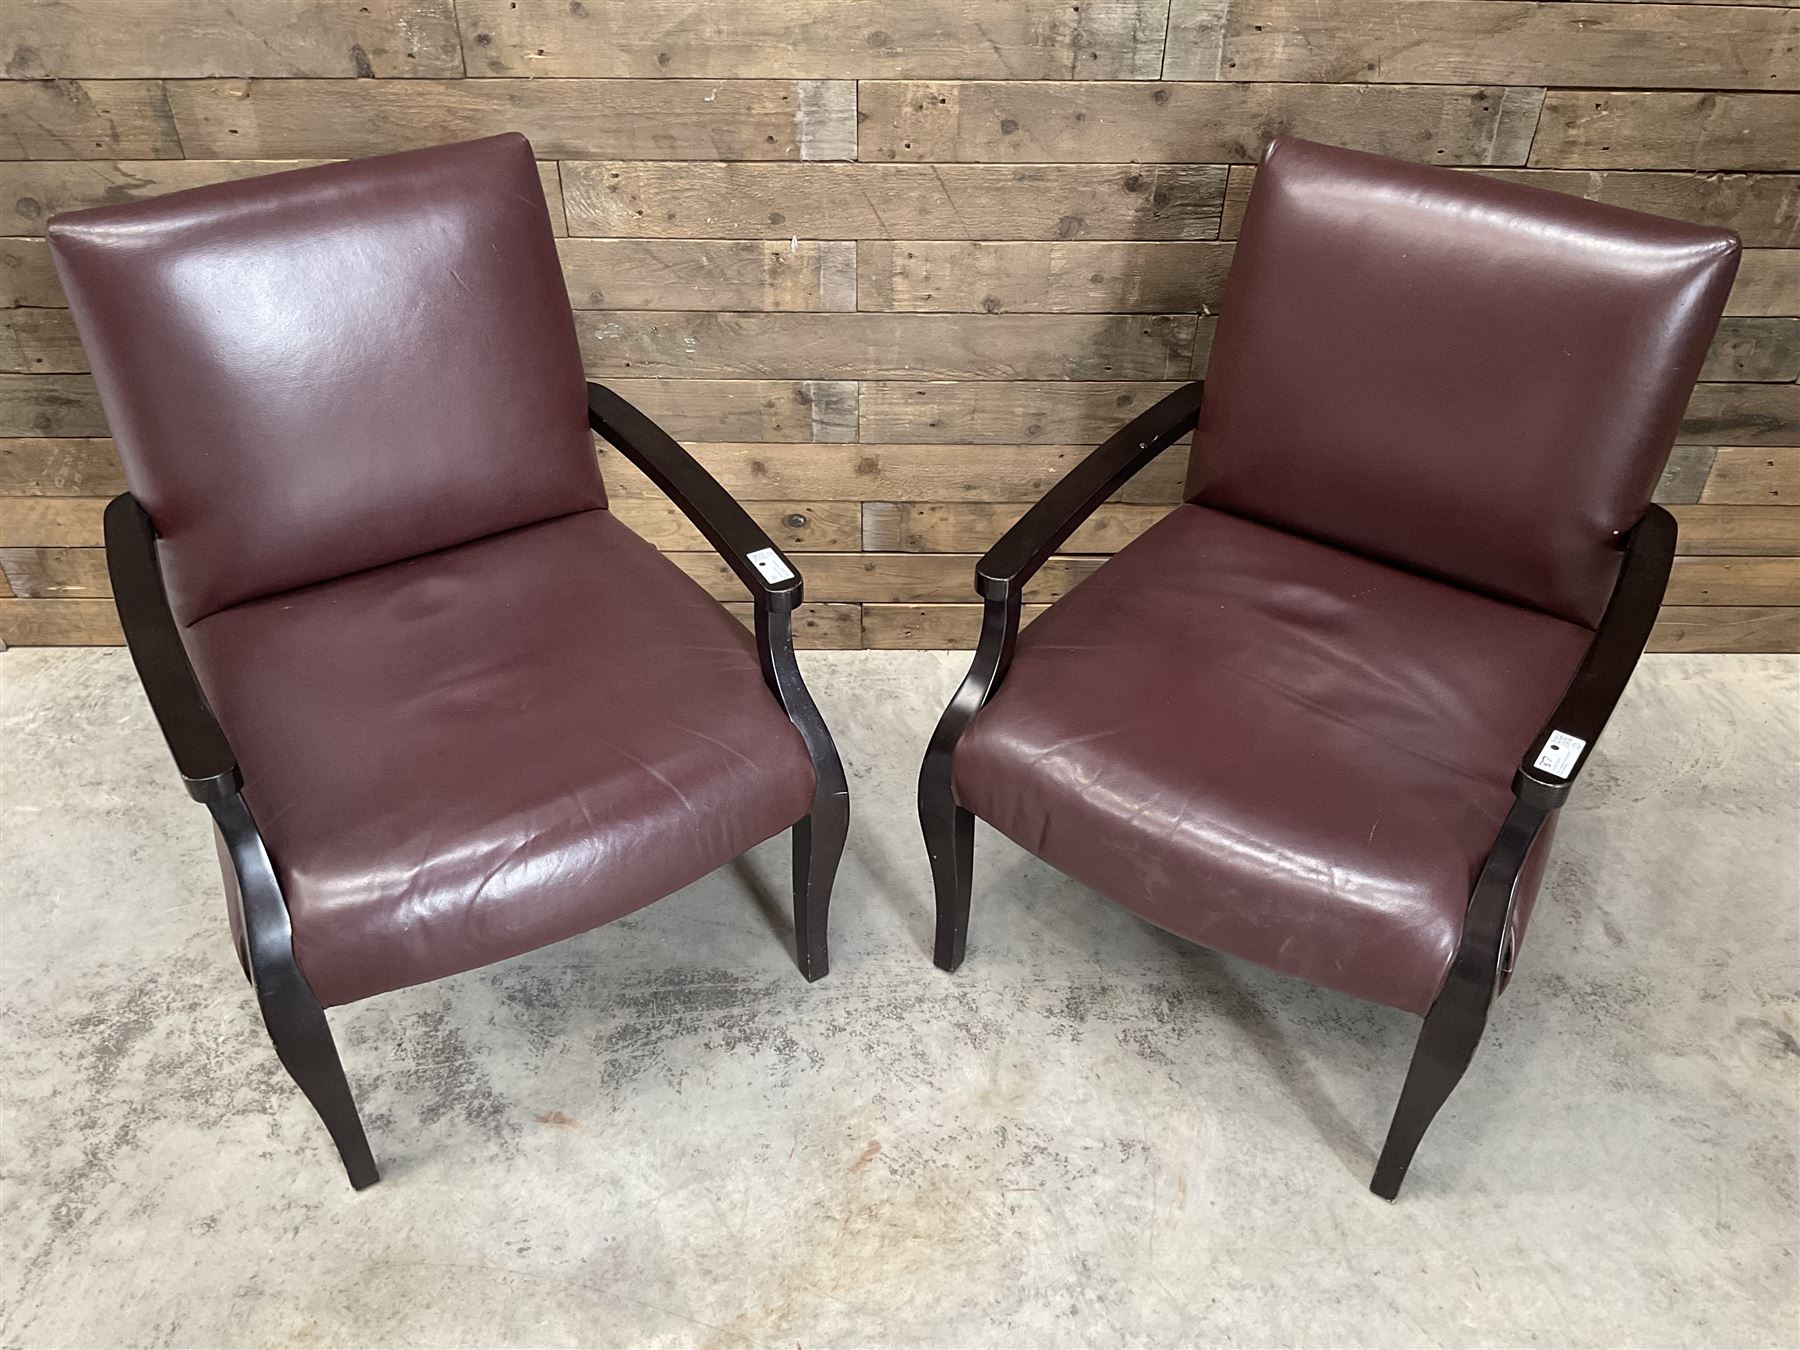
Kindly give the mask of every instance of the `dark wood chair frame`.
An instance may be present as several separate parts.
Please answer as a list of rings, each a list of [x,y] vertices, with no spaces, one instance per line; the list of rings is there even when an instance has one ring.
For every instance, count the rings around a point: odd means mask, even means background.
[[[1512,967],[1511,931],[1520,871],[1545,821],[1564,801],[1602,732],[1646,646],[1668,582],[1676,541],[1676,522],[1664,508],[1654,505],[1622,540],[1623,556],[1617,582],[1582,663],[1552,716],[1526,752],[1513,781],[1514,800],[1471,893],[1459,945],[1442,989],[1426,1016],[1370,1189],[1382,1198],[1394,1200],[1426,1130],[1463,1075],[1483,1035],[1493,1001]],[[936,903],[935,964],[954,972],[965,957],[972,884],[974,817],[953,800],[952,765],[956,745],[976,714],[998,691],[1013,655],[1020,623],[1023,588],[1035,572],[1099,505],[1197,423],[1204,385],[1199,381],[1174,392],[1140,415],[1078,464],[996,542],[976,566],[975,584],[985,608],[973,664],[936,726],[921,767],[918,795],[920,821],[933,874]],[[1585,743],[1565,775],[1538,766],[1546,743],[1555,731]]]
[[[264,1021],[279,1058],[326,1125],[353,1187],[363,1190],[379,1177],[327,1020],[296,962],[288,911],[267,848],[242,793],[242,778],[229,742],[209,708],[179,635],[162,578],[152,521],[140,503],[127,492],[109,503],[103,520],[109,575],[127,644],[154,713],[190,795],[208,807],[223,838],[237,879],[245,960]],[[791,618],[803,595],[801,576],[742,507],[678,444],[649,418],[610,390],[588,384],[589,425],[642,471],[681,509],[748,588],[754,603],[756,643],[766,684],[802,736],[816,773],[812,811],[792,828],[796,949],[799,967],[807,981],[818,980],[828,971],[827,923],[831,890],[848,831],[848,784],[834,742],[797,669]],[[751,555],[764,561],[778,581],[766,578]]]

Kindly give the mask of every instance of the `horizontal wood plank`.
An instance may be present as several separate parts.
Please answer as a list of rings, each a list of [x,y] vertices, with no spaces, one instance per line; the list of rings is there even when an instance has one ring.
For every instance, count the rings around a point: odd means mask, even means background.
[[[108,81],[11,79],[0,81],[0,160],[143,159],[178,159],[184,157],[161,80],[126,80]]]
[[[458,0],[467,70],[471,76],[568,76],[708,78],[823,75],[864,80],[927,75],[945,78],[1113,79],[1154,77],[1160,72],[1168,0],[1103,0],[1074,6],[1063,0],[917,0],[899,5],[877,0],[735,0],[729,4],[670,3],[666,0],[583,0],[577,4],[521,4],[511,0]]]
[[[116,0],[57,0],[53,3],[9,3],[0,30],[0,69],[14,79],[255,76],[339,78],[462,75],[455,0],[360,0],[356,3],[296,4],[291,0],[133,0],[125,7]]]
[[[1747,249],[1741,254],[1739,270],[1724,313],[1734,316],[1800,316],[1800,249]]]
[[[863,640],[866,648],[890,650],[966,650],[974,648],[980,629],[983,608],[978,604],[871,604],[863,606]],[[1023,608],[1022,624],[1027,625],[1044,611],[1045,605],[1028,605]]]
[[[1535,2],[1531,0],[1358,0],[1355,4],[1319,5],[1310,0],[1230,0],[1221,8],[1218,0],[1173,0],[1163,77],[1193,80],[1479,84],[1503,70],[1508,84],[1611,88],[1626,71],[1633,87],[1800,90],[1800,11],[1717,4]]]
[[[103,543],[102,519],[108,498],[37,495],[13,497],[0,496],[0,540],[10,547],[97,547]]]
[[[1677,556],[1664,603],[1684,606],[1703,605],[1773,606],[1800,605],[1800,557],[1707,557]]]
[[[1714,446],[1675,445],[1654,490],[1653,500],[1664,505],[1695,503],[1699,501],[1714,458]]]
[[[1791,250],[1800,246],[1800,174],[1711,174],[1642,171],[1498,168],[1465,170],[1600,202],[1737,232],[1747,248]],[[1255,174],[1254,166],[1232,166],[1221,219],[1221,239],[1236,239]],[[1470,3],[1506,3],[1510,0],[1461,0]],[[1447,0],[1417,0],[1421,3],[1443,3]]]
[[[1523,165],[1531,146],[1543,90],[1519,88],[1334,84],[1014,81],[864,82],[859,90],[861,160],[876,162],[1068,163],[1072,162],[1209,163],[1255,162],[1274,134],[1285,133],[1428,163]]]
[[[861,531],[860,513],[857,504],[840,502],[745,502],[741,504],[780,549],[802,552],[854,551],[859,547]],[[676,552],[706,551],[711,547],[677,507],[666,500],[646,497],[618,499],[611,507],[618,519],[660,550]]]
[[[815,380],[680,380],[612,378],[605,383],[657,421],[672,435],[683,440],[748,442],[848,442],[857,439],[858,387],[854,382]]]
[[[22,496],[109,497],[126,489],[111,439],[0,438],[0,497]],[[0,533],[0,543],[14,542]]]
[[[864,311],[1003,313],[1161,313],[1214,310],[1221,298],[1235,245],[1208,241],[1009,242],[908,240],[863,242],[857,245],[857,304]]]
[[[857,243],[849,241],[604,239],[568,238],[557,241],[566,283],[576,309],[761,311],[766,312],[847,311],[856,309]]]
[[[1778,447],[1748,447],[1726,446],[1717,448],[1710,471],[1698,500],[1704,503],[1800,507],[1800,446]]]
[[[1800,652],[1800,606],[1766,607],[1696,606],[1667,606],[1662,611],[1651,635],[1648,650],[1655,653],[1676,652],[1709,653]]]
[[[1789,506],[1705,504],[1669,506],[1678,523],[1677,553],[1683,555],[1779,556],[1800,556],[1800,512]]]
[[[688,443],[687,449],[735,496],[745,499],[807,498],[827,501],[910,500],[968,501],[1036,499],[1092,451],[1089,445],[884,445]],[[1172,502],[1177,498],[1185,471],[1187,450],[1177,446],[1144,469],[1120,493],[1121,501]],[[601,445],[601,463],[610,496],[661,496],[652,483],[609,446]],[[5,441],[0,441],[0,492],[5,489]]]
[[[0,373],[53,373],[86,372],[88,364],[69,311],[61,309],[13,308],[0,310]]]
[[[114,605],[110,600],[42,600],[0,599],[0,645],[12,647],[65,646],[122,646],[123,637]]]
[[[270,80],[169,81],[168,100],[188,158],[336,158],[375,154],[513,131],[527,135],[537,154],[547,159],[742,160],[852,159],[856,151],[856,89],[853,81],[623,79],[443,80]]]
[[[193,160],[0,162],[0,234],[18,236],[42,235],[50,217],[65,211],[136,201],[187,188],[257,177],[328,161],[298,160]],[[560,197],[557,164],[541,160],[539,174],[556,232],[567,232]]]
[[[92,378],[83,374],[0,374],[0,437],[100,437],[108,433]]]
[[[655,163],[623,161],[567,162],[562,165],[563,194],[571,233],[611,237],[875,239],[1205,239],[1216,238],[1226,170],[1212,165],[990,165]]]
[[[1699,377],[1706,381],[1794,382],[1800,376],[1800,317],[1735,317],[1723,319]]]
[[[1552,90],[1547,94],[1528,162],[1535,166],[1611,169],[1786,170],[1800,168],[1800,98],[1787,94],[1682,90],[1667,92],[1583,90]]]
[[[111,594],[104,549],[98,548],[41,547],[0,547],[0,570],[16,597],[32,599],[110,598]]]
[[[1800,385],[1707,383],[1697,386],[1677,439],[1687,443],[1753,446],[1786,446],[1800,444]]]
[[[868,502],[863,505],[862,547],[865,551],[982,554],[1029,509],[1029,503]],[[1117,551],[1167,514],[1170,508],[1164,505],[1103,504],[1061,546],[1065,554],[1109,554]]]
[[[19,306],[65,306],[66,302],[50,256],[47,241],[41,238],[0,238],[0,308]]]
[[[588,373],[599,380],[623,377],[1021,380],[1164,380],[1186,375],[1195,356],[1197,322],[1194,316],[853,314],[781,314],[670,312],[580,312],[576,319]],[[5,358],[4,327],[0,327],[0,360]]]
[[[910,382],[866,382],[861,386],[860,419],[862,438],[875,442],[912,443],[1097,444],[1181,384],[1156,382],[1040,382],[1000,383]]]

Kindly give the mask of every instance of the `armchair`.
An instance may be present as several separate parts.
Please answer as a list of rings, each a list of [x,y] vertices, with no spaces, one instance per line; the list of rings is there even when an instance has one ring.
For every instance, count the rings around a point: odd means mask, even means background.
[[[378,1176],[323,1009],[484,965],[581,933],[657,900],[785,829],[794,832],[796,948],[807,980],[826,974],[828,900],[849,822],[846,775],[795,663],[791,623],[802,579],[749,516],[666,433],[615,393],[586,382],[532,151],[521,136],[503,137],[282,174],[58,217],[49,236],[131,488],[104,515],[108,565],[128,647],[183,781],[216,823],[231,930],[278,1056],[325,1123],[355,1188]],[[754,637],[609,511],[592,438],[597,431],[645,470],[746,583],[755,605]]]
[[[976,816],[1070,876],[1179,936],[1342,992],[1403,1008],[1425,1020],[1371,1189],[1393,1200],[1427,1128],[1465,1071],[1515,964],[1562,806],[1646,646],[1671,567],[1676,523],[1650,500],[1737,268],[1736,237],[1487,179],[1282,138],[1270,145],[1247,208],[1207,379],[1170,394],[1078,465],[994,545],[975,570],[985,616],[972,666],[932,736],[919,777],[919,811],[937,892],[936,964],[953,971],[966,955]],[[1020,633],[1020,591],[1033,572],[1108,494],[1189,430],[1194,433],[1185,501]]]

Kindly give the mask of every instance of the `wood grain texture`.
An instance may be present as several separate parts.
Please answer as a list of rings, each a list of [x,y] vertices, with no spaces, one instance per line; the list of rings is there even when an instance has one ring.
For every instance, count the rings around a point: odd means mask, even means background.
[[[111,439],[68,439],[0,438],[0,498],[32,496],[109,497],[126,489]]]
[[[1698,81],[1719,90],[1800,90],[1800,10],[1712,4],[1537,2],[1530,0],[1356,0],[1355,4],[1319,5],[1310,0],[1227,0],[1221,17],[1218,0],[1173,0],[1164,77],[1191,80],[1477,84],[1502,69],[1509,84],[1613,88],[1616,73],[1630,71],[1630,84],[1642,88],[1692,88]]]
[[[951,501],[1031,500],[1039,497],[1091,451],[1091,445],[938,445],[691,443],[687,448],[729,492],[743,499],[786,499],[803,496],[816,500],[856,502],[912,500]],[[1136,476],[1119,495],[1124,502],[1176,501],[1185,475],[1186,449],[1173,449]],[[611,497],[660,495],[659,490],[609,446],[602,444],[599,462]],[[0,447],[0,492],[9,491],[4,449]]]
[[[732,3],[698,5],[682,0],[585,0],[577,4],[522,4],[507,0],[458,0],[467,67],[471,76],[555,76],[562,75],[704,77],[786,76],[873,79],[922,75],[945,78],[1105,79],[1154,77],[1160,72],[1168,3],[1161,0],[915,0],[903,5],[880,0],[736,0]]]
[[[1676,163],[1700,170],[1787,170],[1800,168],[1800,98],[1790,94],[1752,93],[1551,90],[1547,95],[1530,152],[1531,165],[1623,169],[1653,169]]]
[[[1226,170],[1211,165],[1060,165],[1048,166],[856,164],[653,163],[592,161],[563,164],[563,190],[571,234],[616,237],[678,237],[862,239],[1203,239],[1216,238]]]
[[[19,306],[64,306],[66,302],[50,257],[47,241],[40,238],[0,238],[0,308]]]
[[[1770,556],[1800,556],[1800,512],[1787,505],[1704,504],[1668,507],[1678,521],[1678,554],[1691,555]]]
[[[972,561],[1100,440],[1207,363],[1257,158],[1274,134],[1303,135],[1739,232],[1747,252],[1656,497],[1679,516],[1679,554],[1656,644],[1668,650],[1793,649],[1800,640],[1800,5],[1704,0],[927,0],[751,0],[711,6],[688,0],[132,0],[127,20],[115,0],[0,0],[0,642],[115,642],[100,551],[100,511],[125,484],[42,232],[51,214],[336,159],[516,129],[533,139],[588,369],[664,423],[797,558],[809,582],[798,635],[801,646],[968,646],[976,630]],[[1123,487],[1039,577],[1028,619],[1180,500],[1188,452],[1178,444]],[[748,622],[742,588],[650,480],[602,443],[596,450],[615,510]]]
[[[1030,503],[998,503],[868,502],[863,507],[863,549],[870,551],[982,554],[1028,509]],[[1061,548],[1067,554],[1110,554],[1130,542],[1169,512],[1168,506],[1109,504],[1100,506]]]
[[[1679,557],[1675,562],[1665,603],[1684,606],[1720,604],[1766,606],[1800,605],[1800,557]]]
[[[130,202],[187,188],[254,177],[303,167],[323,161],[198,160],[132,161],[82,161],[0,162],[0,233],[11,235],[42,235],[50,217],[65,211]],[[539,162],[540,177],[556,232],[566,233],[556,163]]]
[[[1468,169],[1506,180],[1635,210],[1736,231],[1747,248],[1791,250],[1800,247],[1800,174],[1711,174],[1641,171],[1526,169]],[[1255,172],[1253,166],[1234,166],[1221,218],[1221,238],[1236,239]],[[1476,3],[1503,3],[1507,0],[1469,0]]]
[[[1292,134],[1433,164],[1525,164],[1544,91],[1498,87],[1082,82],[926,82],[865,82],[859,90],[861,160],[875,162],[1067,163],[1071,162],[1208,163],[1255,162],[1273,135]]]
[[[88,81],[86,80],[0,81],[0,159],[178,159],[184,156],[161,80]]]
[[[1220,301],[1234,245],[1216,242],[970,242],[909,240],[864,242],[857,245],[857,302],[864,311],[1003,313],[1163,313],[1213,310]]]
[[[589,375],[599,379],[639,376],[733,379],[793,378],[808,375],[826,379],[1071,380],[1166,380],[1187,374],[1196,353],[1196,316],[852,314],[784,314],[665,312],[581,312],[576,322]],[[4,327],[0,327],[0,360],[5,358]]]
[[[1665,606],[1652,633],[1648,649],[1652,652],[1800,652],[1800,607]]]
[[[256,76],[329,78],[451,76],[463,74],[454,0],[358,0],[354,3],[295,3],[291,0],[130,0],[57,0],[53,3],[8,2],[0,29],[0,69],[13,79]]]
[[[570,238],[558,241],[566,280],[575,308],[620,310],[849,311],[857,306],[857,244],[851,241],[598,239]]]
[[[273,80],[169,81],[168,104],[189,158],[336,158],[379,153],[513,131],[524,133],[544,159],[755,160],[850,159],[856,151],[856,90],[851,81],[625,79],[443,80]]]
[[[1727,446],[1717,448],[1711,469],[1698,500],[1710,504],[1773,505],[1800,506],[1800,447],[1748,447]]]
[[[1732,316],[1800,316],[1800,249],[1747,249],[1741,254],[1739,270],[1725,312]]]
[[[861,388],[860,419],[862,436],[870,441],[904,443],[1099,443],[1120,426],[1181,385],[1172,382],[1063,382],[971,383],[945,382],[865,382]]]

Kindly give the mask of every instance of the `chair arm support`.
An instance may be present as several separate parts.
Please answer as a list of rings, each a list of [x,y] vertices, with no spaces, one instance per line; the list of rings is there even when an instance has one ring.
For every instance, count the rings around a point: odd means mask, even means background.
[[[1615,586],[1587,654],[1553,715],[1529,747],[1513,782],[1517,798],[1548,811],[1561,806],[1616,706],[1649,640],[1669,579],[1677,537],[1677,523],[1667,510],[1653,504],[1625,540],[1625,554]]]
[[[1197,420],[1204,387],[1198,380],[1174,392],[1135,418],[1069,472],[989,549],[977,565],[977,590],[987,601],[999,600],[1017,591],[1102,502],[1172,443],[1193,429]]]
[[[778,611],[792,611],[802,599],[801,575],[737,501],[663,429],[633,405],[602,385],[587,383],[590,426],[650,478],[701,532],[759,603]]]
[[[128,492],[110,502],[104,514],[104,541],[111,586],[126,642],[157,721],[190,795],[199,802],[218,803],[236,794],[243,785],[235,757],[202,692],[171,611],[156,551],[156,534],[148,514]]]

